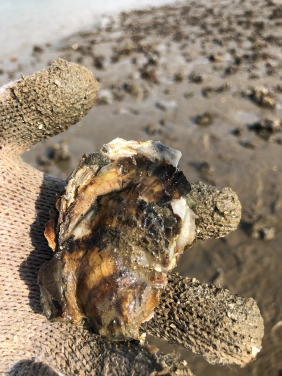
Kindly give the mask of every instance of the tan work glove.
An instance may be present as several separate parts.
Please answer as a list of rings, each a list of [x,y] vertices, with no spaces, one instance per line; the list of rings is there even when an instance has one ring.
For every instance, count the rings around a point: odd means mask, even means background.
[[[8,85],[0,90],[0,213],[1,223],[0,232],[0,374],[7,375],[151,375],[192,375],[186,365],[180,363],[172,356],[148,351],[149,347],[143,346],[136,342],[110,342],[86,329],[68,323],[50,322],[43,316],[39,301],[40,297],[37,281],[38,270],[44,262],[52,258],[52,253],[44,236],[44,227],[49,218],[49,211],[53,207],[56,194],[64,188],[65,181],[42,173],[25,164],[19,156],[22,152],[38,142],[64,131],[77,122],[90,110],[96,98],[98,83],[87,69],[59,59],[43,71]],[[193,279],[183,278],[175,274],[169,274],[167,288],[163,291],[160,305],[156,308],[154,318],[142,326],[142,330],[188,348],[197,353],[203,354],[208,361],[243,365],[252,360],[260,349],[263,332],[263,322],[254,299],[247,299],[232,295],[229,291],[202,284]],[[198,207],[199,221],[196,236],[201,239],[224,236],[237,227],[240,219],[240,204],[235,193],[227,188],[223,189],[207,186],[201,183],[193,183],[191,195]]]

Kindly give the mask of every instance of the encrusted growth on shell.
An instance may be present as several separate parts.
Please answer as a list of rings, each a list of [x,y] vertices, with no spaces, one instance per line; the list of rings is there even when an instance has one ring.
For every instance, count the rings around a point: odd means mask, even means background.
[[[46,224],[45,234],[50,246],[55,253],[53,259],[42,266],[39,273],[38,282],[40,286],[42,307],[46,316],[50,319],[64,319],[78,323],[85,319],[102,335],[114,340],[139,338],[139,326],[153,316],[153,310],[158,304],[160,291],[166,284],[167,274],[176,264],[179,257],[196,239],[195,213],[191,209],[190,184],[177,166],[182,153],[156,142],[140,142],[115,139],[98,152],[83,156],[79,164],[69,178],[64,191],[57,199],[50,221]]]

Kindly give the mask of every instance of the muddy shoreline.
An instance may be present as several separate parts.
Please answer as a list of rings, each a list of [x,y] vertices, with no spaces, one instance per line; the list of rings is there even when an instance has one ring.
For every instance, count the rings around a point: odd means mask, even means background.
[[[242,1],[227,1],[219,0],[201,5],[197,2],[157,8],[150,11],[135,11],[108,18],[104,28],[76,34],[52,46],[35,46],[30,60],[11,62],[0,77],[1,84],[43,68],[47,63],[60,57],[83,65],[92,70],[100,85],[98,102],[85,118],[66,132],[35,146],[23,156],[24,160],[35,167],[53,175],[64,178],[68,176],[83,154],[99,150],[103,144],[117,137],[142,141],[157,140],[182,152],[180,166],[190,182],[198,180],[221,187],[230,187],[237,193],[242,204],[242,221],[237,231],[222,239],[199,242],[183,256],[177,270],[182,276],[195,277],[203,283],[213,283],[246,297],[253,297],[258,303],[265,321],[265,333],[263,348],[256,361],[245,367],[210,365],[201,357],[179,347],[166,344],[150,337],[150,342],[165,351],[175,349],[197,375],[280,375],[282,371],[282,296],[281,291],[282,259],[282,163],[282,37],[282,8],[270,0]]]

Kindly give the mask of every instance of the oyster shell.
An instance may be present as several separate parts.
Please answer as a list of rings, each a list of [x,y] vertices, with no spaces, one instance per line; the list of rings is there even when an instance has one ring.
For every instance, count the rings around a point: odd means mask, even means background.
[[[39,272],[38,281],[41,292],[41,304],[47,318],[69,320],[76,324],[86,319],[101,334],[113,340],[138,339],[140,324],[150,319],[159,301],[160,290],[166,285],[168,271],[172,269],[185,249],[192,245],[196,236],[195,215],[192,201],[189,199],[190,185],[183,173],[177,167],[181,153],[158,142],[145,142],[127,141],[118,138],[107,144],[98,152],[83,156],[79,164],[68,179],[64,192],[57,197],[55,207],[45,229],[45,235],[54,253],[53,259],[43,264]]]

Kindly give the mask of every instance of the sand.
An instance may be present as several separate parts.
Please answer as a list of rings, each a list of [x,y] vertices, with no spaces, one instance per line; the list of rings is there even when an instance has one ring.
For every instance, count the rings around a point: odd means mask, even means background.
[[[281,291],[282,269],[282,163],[282,54],[282,8],[270,0],[244,1],[218,0],[189,3],[137,12],[124,13],[117,17],[109,17],[103,28],[77,34],[50,46],[37,46],[28,60],[12,62],[0,77],[0,84],[43,68],[49,62],[59,57],[81,64],[92,70],[100,85],[98,103],[83,120],[63,134],[37,145],[24,155],[24,160],[36,167],[56,176],[64,178],[68,176],[83,154],[99,150],[103,145],[116,137],[139,140],[157,140],[182,152],[180,165],[190,182],[198,180],[221,187],[229,186],[238,194],[243,210],[242,220],[238,230],[223,239],[197,242],[182,258],[176,271],[184,276],[195,277],[203,283],[213,283],[238,294],[256,299],[265,321],[263,348],[256,361],[242,369],[236,366],[210,365],[201,357],[181,348],[150,338],[150,342],[165,351],[176,350],[188,363],[195,375],[282,375],[282,295]]]

